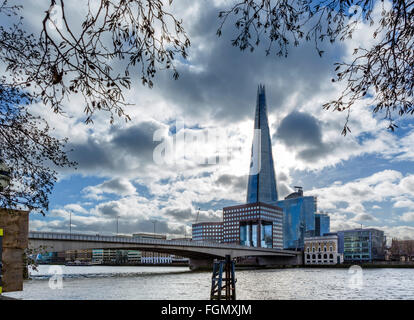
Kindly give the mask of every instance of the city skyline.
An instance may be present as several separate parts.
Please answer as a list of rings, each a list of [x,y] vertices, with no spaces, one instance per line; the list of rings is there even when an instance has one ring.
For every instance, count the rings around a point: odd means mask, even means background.
[[[126,110],[133,120],[127,124],[117,119],[112,127],[105,115],[96,116],[94,127],[83,124],[84,116],[75,97],[66,105],[74,113],[63,121],[61,116],[46,114],[40,105],[36,106],[38,112],[48,119],[57,137],[69,136],[69,156],[79,163],[77,171],[60,170],[60,179],[52,193],[49,211],[45,217],[32,213],[30,218],[32,230],[69,230],[69,211],[72,211],[72,232],[116,232],[116,216],[119,216],[119,233],[152,232],[154,218],[158,221],[156,231],[176,236],[188,233],[200,207],[200,219],[211,221],[220,220],[223,206],[244,203],[251,147],[255,92],[259,81],[266,85],[270,128],[280,199],[290,193],[294,184],[303,186],[305,195],[317,195],[319,208],[330,213],[332,230],[346,229],[360,226],[382,228],[389,237],[414,237],[414,182],[411,145],[414,135],[413,126],[403,121],[395,133],[386,130],[386,122],[363,107],[364,99],[356,106],[350,120],[351,133],[344,137],[339,134],[347,114],[323,111],[321,106],[339,91],[340,87],[331,83],[332,72],[331,64],[341,57],[350,57],[352,48],[367,40],[367,25],[348,43],[326,46],[324,59],[320,58],[311,45],[292,50],[288,58],[266,57],[260,52],[245,54],[228,45],[229,38],[216,39],[214,23],[219,3],[200,11],[199,4],[187,3],[177,4],[193,42],[191,57],[188,63],[179,63],[180,79],[174,81],[167,75],[159,74],[154,88],[135,87],[127,94],[137,105]],[[195,132],[207,128],[228,131],[228,139],[233,148],[231,161],[227,165],[213,166],[201,166],[191,162],[178,166],[155,166],[152,157],[154,147],[153,132],[161,128],[166,138],[176,131],[174,125],[177,119],[185,119],[186,131]],[[33,10],[33,22],[42,12],[29,6],[27,10]],[[210,42],[211,47],[206,49],[205,42]],[[203,21],[202,26],[191,21]]]

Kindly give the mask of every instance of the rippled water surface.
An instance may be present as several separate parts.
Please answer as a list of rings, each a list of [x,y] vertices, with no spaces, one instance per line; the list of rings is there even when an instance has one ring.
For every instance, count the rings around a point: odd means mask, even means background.
[[[191,272],[185,267],[125,267],[91,266],[77,267],[61,266],[63,278],[62,283],[62,289],[51,289],[49,285],[51,266],[41,265],[38,272],[32,272],[32,280],[25,281],[23,292],[6,293],[9,296],[24,299],[208,299],[211,283],[211,272]],[[315,269],[296,268],[288,269],[246,270],[236,271],[237,283],[237,299],[244,299],[414,299],[414,269],[364,269],[355,282],[355,274],[350,274],[348,269]]]

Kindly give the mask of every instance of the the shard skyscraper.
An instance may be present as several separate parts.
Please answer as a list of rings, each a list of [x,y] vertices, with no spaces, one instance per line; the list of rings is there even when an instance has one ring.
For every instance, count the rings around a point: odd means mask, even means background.
[[[247,203],[263,202],[268,204],[275,205],[278,199],[277,187],[276,182],[276,178],[272,153],[272,148],[268,122],[265,89],[264,85],[259,85],[257,95],[257,100],[254,127],[254,134],[251,157],[250,170],[248,182],[247,199]]]

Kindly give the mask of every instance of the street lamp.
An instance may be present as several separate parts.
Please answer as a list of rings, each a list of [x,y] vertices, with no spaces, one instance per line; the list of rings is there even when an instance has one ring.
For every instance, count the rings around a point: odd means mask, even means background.
[[[156,231],[155,227],[157,222],[157,220],[151,220],[151,221],[154,225],[154,238],[156,233],[155,231]]]
[[[70,229],[70,235],[71,233],[71,216],[72,212],[70,210],[70,225],[69,223]]]
[[[116,229],[116,233],[118,236],[119,232],[118,233],[119,229],[118,228],[119,216],[116,216],[116,222],[117,220]]]

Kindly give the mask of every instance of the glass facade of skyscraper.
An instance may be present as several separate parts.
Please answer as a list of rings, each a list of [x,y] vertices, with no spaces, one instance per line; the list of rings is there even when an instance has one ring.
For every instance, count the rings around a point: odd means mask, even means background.
[[[261,202],[275,205],[278,198],[272,150],[268,121],[265,91],[265,87],[260,85],[258,89],[257,98],[255,117],[254,128],[255,137],[253,142],[247,195],[246,202],[251,203]]]
[[[284,248],[294,250],[303,250],[304,246],[304,237],[310,235],[314,235],[315,229],[316,198],[312,196],[305,196],[301,193],[295,193],[290,195],[283,200],[278,201],[276,205],[283,209],[283,228]]]
[[[315,236],[322,236],[325,234],[330,232],[330,219],[329,215],[321,213],[317,213],[316,215],[315,213]]]

